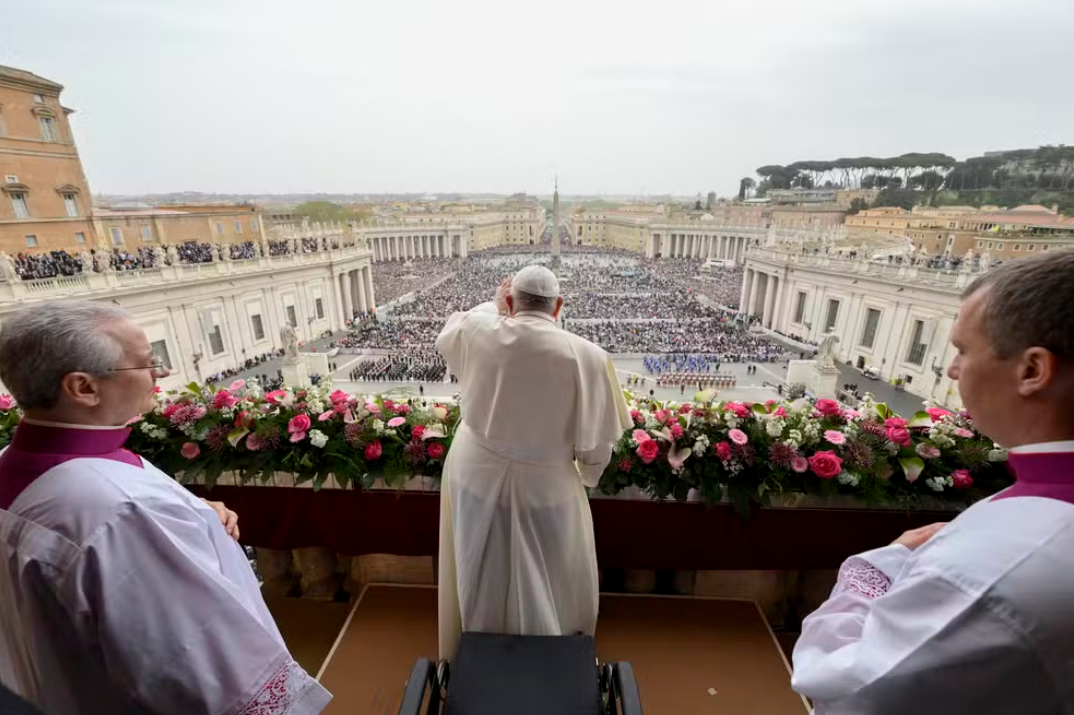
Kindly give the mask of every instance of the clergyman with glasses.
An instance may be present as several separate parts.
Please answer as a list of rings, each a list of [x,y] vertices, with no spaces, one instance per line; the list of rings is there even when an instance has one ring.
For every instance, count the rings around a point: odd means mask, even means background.
[[[169,374],[139,326],[120,308],[96,302],[55,302],[24,308],[8,316],[0,327],[0,378],[19,404],[23,417],[10,446],[0,454],[0,681],[47,713],[86,714],[254,712],[268,701],[295,715],[319,713],[332,697],[292,659],[262,598],[256,579],[239,544],[235,514],[197,498],[145,460],[123,448],[132,419],[154,408],[155,382]]]

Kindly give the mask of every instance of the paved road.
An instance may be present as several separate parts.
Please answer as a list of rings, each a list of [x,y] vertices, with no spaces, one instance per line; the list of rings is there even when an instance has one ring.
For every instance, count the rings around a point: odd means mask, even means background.
[[[276,378],[278,370],[282,368],[282,357],[277,357],[254,367],[249,370],[244,370],[237,375],[213,382],[218,386],[225,386],[238,379],[248,379],[256,376],[267,375],[269,379]],[[312,348],[316,347],[316,352],[326,352],[329,344],[337,338],[322,338],[309,342],[305,342],[300,345],[300,352],[313,352]],[[341,355],[329,360],[341,364],[352,357]]]

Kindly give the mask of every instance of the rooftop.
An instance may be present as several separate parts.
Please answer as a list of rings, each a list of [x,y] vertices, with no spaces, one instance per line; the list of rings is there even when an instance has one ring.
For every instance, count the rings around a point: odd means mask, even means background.
[[[13,80],[19,83],[28,84],[58,92],[63,91],[63,86],[53,81],[47,79],[28,71],[2,65],[0,65],[0,79],[4,79]]]

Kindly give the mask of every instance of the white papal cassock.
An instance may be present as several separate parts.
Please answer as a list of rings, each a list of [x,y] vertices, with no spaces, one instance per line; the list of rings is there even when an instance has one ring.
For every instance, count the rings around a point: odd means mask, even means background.
[[[160,470],[120,447],[130,431],[26,423],[25,419],[16,432],[13,444],[0,455],[0,680],[51,715],[127,715],[153,713],[168,715],[312,715],[321,711],[332,697],[292,659],[261,596],[258,583],[241,547],[225,532],[216,513]]]
[[[550,314],[524,311],[502,318],[491,302],[450,316],[436,343],[460,383],[462,420],[446,462],[442,481],[439,570],[440,657],[452,659],[462,631],[539,635],[591,634],[595,630],[598,605],[598,579],[592,519],[585,487],[595,486],[611,455],[612,447],[632,422],[609,356],[597,346],[558,327]]]
[[[793,688],[814,700],[817,715],[1068,715],[1074,712],[1074,442],[1036,445],[1011,451],[1010,461],[1017,478],[1015,485],[989,500],[976,503],[914,552],[901,545],[890,545],[849,558],[842,567],[830,599],[806,619],[794,652]]]

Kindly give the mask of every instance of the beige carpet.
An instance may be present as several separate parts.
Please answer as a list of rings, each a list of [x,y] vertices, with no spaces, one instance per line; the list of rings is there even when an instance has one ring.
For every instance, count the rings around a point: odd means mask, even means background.
[[[637,675],[646,715],[803,715],[808,708],[790,688],[788,671],[779,647],[754,603],[745,601],[602,595],[596,647],[601,660],[630,660]],[[356,608],[321,674],[321,682],[336,696],[326,712],[330,715],[395,715],[406,680],[415,658],[436,656],[436,589],[419,587],[369,586]]]

